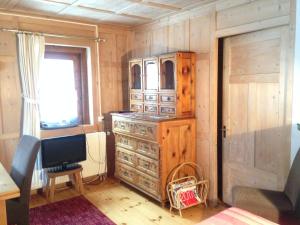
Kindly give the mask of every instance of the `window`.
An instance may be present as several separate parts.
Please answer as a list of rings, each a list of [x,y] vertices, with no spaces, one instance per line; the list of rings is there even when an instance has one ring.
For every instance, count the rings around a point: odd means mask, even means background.
[[[41,127],[43,129],[49,129],[62,128],[76,126],[80,124],[87,124],[90,122],[89,115],[88,85],[86,60],[86,49],[80,48],[53,46],[46,46],[45,57],[41,70],[40,83],[39,89],[40,93],[40,105]]]

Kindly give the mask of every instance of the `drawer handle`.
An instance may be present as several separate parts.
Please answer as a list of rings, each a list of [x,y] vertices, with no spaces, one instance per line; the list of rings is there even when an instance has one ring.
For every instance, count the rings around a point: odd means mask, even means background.
[[[150,169],[150,163],[144,162],[143,167],[147,169]]]
[[[145,134],[146,132],[146,130],[144,129],[142,129],[140,130],[142,134]]]
[[[152,134],[153,132],[153,131],[151,127],[149,127],[147,128],[148,132]]]
[[[150,188],[151,185],[150,184],[148,181],[145,181],[143,182],[145,186]]]

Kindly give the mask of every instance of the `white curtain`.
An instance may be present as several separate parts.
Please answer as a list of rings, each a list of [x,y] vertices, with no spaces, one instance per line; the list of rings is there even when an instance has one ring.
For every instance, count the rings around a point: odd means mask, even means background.
[[[23,107],[22,111],[21,128],[21,135],[26,135],[24,134],[35,136],[39,138],[40,136],[40,119],[38,99],[39,99],[38,93],[38,85],[40,74],[40,70],[41,64],[44,58],[45,44],[45,40],[43,36],[30,34],[19,33],[17,34],[18,46],[18,56],[20,73],[20,77],[22,89]],[[42,170],[41,160],[41,156],[39,152],[37,159],[33,175],[32,183],[32,187],[36,188],[43,186],[44,174]]]

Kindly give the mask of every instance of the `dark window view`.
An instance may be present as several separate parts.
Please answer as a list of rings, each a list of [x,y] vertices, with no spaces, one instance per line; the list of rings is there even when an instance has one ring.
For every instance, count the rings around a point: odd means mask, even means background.
[[[161,67],[161,78],[160,76],[161,82],[160,80],[161,85],[161,89],[175,89],[174,74],[174,63],[172,61],[168,60],[164,62]]]
[[[141,89],[141,69],[140,65],[136,64],[132,67],[131,68],[132,84],[132,89]]]

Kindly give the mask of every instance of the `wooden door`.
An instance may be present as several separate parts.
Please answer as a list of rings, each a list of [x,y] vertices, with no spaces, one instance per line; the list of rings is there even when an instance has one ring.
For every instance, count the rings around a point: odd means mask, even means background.
[[[289,166],[289,130],[285,124],[286,112],[285,88],[287,73],[286,63],[287,59],[288,41],[288,27],[280,27],[272,29],[249,33],[226,38],[224,39],[223,96],[223,125],[226,126],[226,137],[223,136],[223,201],[229,204],[232,202],[232,187],[236,185],[248,186],[269,189],[282,190],[284,186]]]

